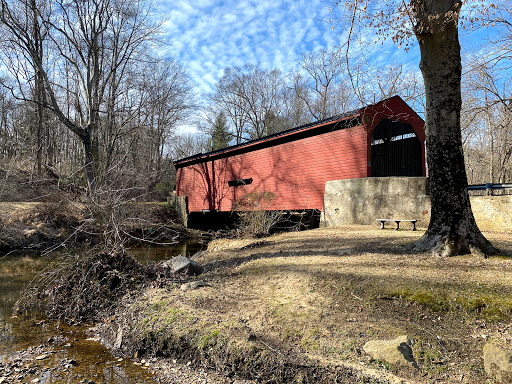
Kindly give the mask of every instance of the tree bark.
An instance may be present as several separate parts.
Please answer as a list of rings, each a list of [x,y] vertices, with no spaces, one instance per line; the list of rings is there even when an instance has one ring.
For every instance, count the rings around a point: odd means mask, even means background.
[[[88,186],[88,192],[91,197],[96,189],[96,176],[94,156],[94,152],[93,143],[90,134],[84,134],[80,136],[82,144],[84,148],[85,156],[85,165],[84,165]]]
[[[413,244],[414,251],[431,251],[442,256],[450,256],[468,253],[484,255],[495,254],[496,250],[481,233],[475,221],[470,204],[462,144],[460,121],[461,101],[461,60],[458,33],[458,15],[462,4],[454,0],[435,0],[433,1],[417,1],[416,16],[417,23],[414,29],[420,47],[421,55],[420,67],[424,79],[426,98],[426,143],[431,203],[431,220],[427,231],[423,237]]]
[[[44,108],[43,101],[44,95],[44,80],[39,69],[36,66],[34,76],[35,80],[34,89],[34,93],[36,116],[36,154],[37,174],[40,178],[42,174],[42,161],[44,146],[44,137],[43,133],[44,127]],[[40,59],[42,62],[43,57],[41,31],[37,15],[37,6],[35,0],[30,0],[30,9],[32,13],[32,38],[34,42],[35,53]]]

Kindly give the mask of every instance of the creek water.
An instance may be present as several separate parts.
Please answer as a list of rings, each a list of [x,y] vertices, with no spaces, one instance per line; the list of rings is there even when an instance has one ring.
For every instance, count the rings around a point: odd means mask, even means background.
[[[0,361],[6,361],[18,351],[23,351],[30,347],[42,345],[51,349],[49,356],[40,362],[44,368],[41,375],[37,376],[39,383],[70,383],[89,382],[114,384],[121,383],[156,383],[147,370],[135,364],[129,359],[119,359],[115,357],[97,341],[89,339],[86,333],[87,326],[71,326],[54,321],[29,319],[13,316],[13,306],[20,297],[22,291],[42,270],[51,270],[52,266],[59,258],[59,252],[42,256],[36,253],[19,252],[0,257]],[[187,240],[172,246],[133,247],[127,251],[133,255],[142,263],[158,262],[179,255],[189,256],[207,246],[199,240]],[[72,361],[78,362],[70,369],[60,369],[63,361]]]

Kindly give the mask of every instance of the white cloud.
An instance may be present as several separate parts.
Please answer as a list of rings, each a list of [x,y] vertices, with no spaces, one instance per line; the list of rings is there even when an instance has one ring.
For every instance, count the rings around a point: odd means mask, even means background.
[[[215,83],[223,73],[223,68],[250,64],[256,64],[271,68],[278,68],[285,72],[294,67],[301,53],[312,50],[317,46],[325,48],[335,40],[335,35],[331,30],[329,25],[320,20],[328,13],[325,4],[320,0],[302,0],[277,2],[270,0],[227,0],[220,2],[209,0],[190,1],[186,0],[177,1],[163,0],[162,7],[168,19],[165,26],[177,57],[188,69],[192,79],[203,94],[211,92]]]
[[[191,78],[198,88],[198,92],[204,95],[212,91],[216,82],[223,74],[225,68],[236,66],[241,67],[246,64],[255,64],[271,68],[277,68],[284,72],[296,67],[296,63],[301,54],[328,47],[346,39],[347,33],[340,24],[334,24],[334,31],[326,20],[329,15],[328,6],[334,3],[321,0],[196,0],[161,0],[160,10],[168,18],[164,25],[177,58],[188,68]],[[363,53],[368,61],[377,62],[400,62],[406,67],[416,67],[419,61],[419,54],[417,46],[406,52],[390,42],[374,42],[375,34],[370,31],[351,47]],[[470,34],[468,38],[474,40],[474,35]]]
[[[176,134],[179,135],[195,134],[199,133],[199,131],[196,126],[190,125],[181,125],[176,127]]]

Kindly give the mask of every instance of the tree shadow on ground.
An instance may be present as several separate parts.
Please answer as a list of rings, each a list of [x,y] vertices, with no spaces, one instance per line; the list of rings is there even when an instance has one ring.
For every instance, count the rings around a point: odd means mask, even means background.
[[[390,265],[385,256],[409,258],[436,258],[440,263],[439,268],[446,268],[444,258],[434,256],[430,253],[413,253],[407,247],[416,239],[406,238],[379,238],[372,240],[362,236],[348,239],[333,240],[319,239],[307,239],[307,247],[303,245],[304,240],[299,242],[292,239],[276,242],[264,240],[257,240],[242,247],[224,250],[221,251],[229,256],[224,259],[211,261],[204,264],[205,271],[212,271],[228,267],[233,268],[251,261],[261,259],[273,259],[293,257],[326,257],[331,258],[336,257],[342,259],[348,257],[352,258],[372,254],[383,255],[382,261],[372,260],[372,266],[385,268]],[[499,256],[491,258],[500,258],[507,259],[512,258],[512,245],[504,242],[498,242],[503,246]],[[467,269],[486,268],[485,264],[480,266],[459,264],[450,262],[450,270],[458,269],[462,271]],[[359,266],[368,267],[363,261]],[[351,265],[357,265],[352,262]]]

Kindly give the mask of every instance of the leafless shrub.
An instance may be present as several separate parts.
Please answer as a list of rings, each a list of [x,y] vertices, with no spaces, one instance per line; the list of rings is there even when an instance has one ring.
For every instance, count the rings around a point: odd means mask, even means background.
[[[127,205],[130,200],[126,199],[127,189],[98,188],[94,193],[90,195],[85,204],[85,209],[86,221],[91,229],[100,237],[103,250],[114,253],[122,249],[123,245],[127,240],[120,229],[120,223],[124,221],[128,215]]]
[[[85,222],[84,229],[89,231],[100,239],[99,250],[106,252],[118,252],[129,242],[150,243],[165,245],[175,244],[180,235],[180,231],[173,225],[177,216],[171,206],[137,202],[136,192],[145,193],[144,189],[131,187],[114,189],[106,187],[97,189],[85,202]]]
[[[282,211],[268,210],[274,198],[273,192],[259,192],[256,190],[246,194],[239,200],[235,203],[235,211],[237,211],[239,220],[236,228],[241,236],[256,237],[261,237],[269,235],[271,231],[282,219]]]

